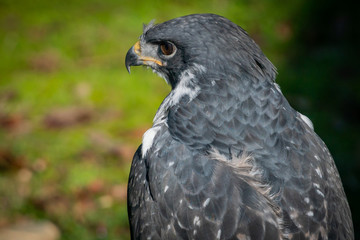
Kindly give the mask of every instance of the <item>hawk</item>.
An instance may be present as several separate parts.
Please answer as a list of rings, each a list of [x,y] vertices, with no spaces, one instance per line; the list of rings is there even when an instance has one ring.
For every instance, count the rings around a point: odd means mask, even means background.
[[[133,157],[128,184],[128,212],[132,239],[329,239],[350,240],[354,238],[351,214],[337,169],[325,144],[314,131],[310,120],[292,108],[275,82],[276,70],[257,45],[243,29],[224,17],[212,14],[194,14],[173,19],[157,25],[151,24],[144,26],[143,33],[126,55],[126,67],[130,73],[130,66],[145,65],[162,77],[171,87],[171,91],[161,104],[154,118],[153,126],[144,133],[142,143]]]

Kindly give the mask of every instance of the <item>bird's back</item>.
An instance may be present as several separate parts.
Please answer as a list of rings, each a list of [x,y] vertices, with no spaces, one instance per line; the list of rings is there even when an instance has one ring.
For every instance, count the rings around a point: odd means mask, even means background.
[[[138,236],[154,236],[154,239],[337,239],[351,239],[352,228],[349,209],[335,165],[324,143],[289,105],[286,100],[280,97],[278,109],[268,110],[266,121],[260,116],[256,121],[256,113],[249,110],[247,118],[236,111],[246,112],[247,108],[256,109],[252,104],[234,104],[228,107],[221,106],[221,92],[216,92],[213,97],[207,96],[207,104],[203,104],[205,96],[200,95],[189,103],[168,109],[161,118],[167,120],[156,126],[156,133],[151,147],[143,158],[140,147],[135,156],[129,182],[129,211],[134,239]]]

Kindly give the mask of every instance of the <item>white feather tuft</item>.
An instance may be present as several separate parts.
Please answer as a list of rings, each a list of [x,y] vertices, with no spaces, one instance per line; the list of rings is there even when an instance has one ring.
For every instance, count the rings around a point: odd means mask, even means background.
[[[298,113],[301,120],[305,122],[313,131],[314,129],[314,127],[312,121],[306,116],[300,113]]]

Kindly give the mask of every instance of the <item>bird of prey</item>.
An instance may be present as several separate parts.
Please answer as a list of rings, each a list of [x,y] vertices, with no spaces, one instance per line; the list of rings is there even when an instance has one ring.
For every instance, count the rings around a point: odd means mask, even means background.
[[[276,69],[256,44],[243,29],[224,17],[212,14],[194,14],[173,19],[157,25],[151,24],[144,26],[143,33],[127,54],[125,63],[129,72],[131,66],[145,65],[164,78],[171,87],[171,91],[161,104],[154,118],[153,126],[144,133],[142,142],[133,158],[128,185],[128,212],[132,239],[272,239],[327,239],[350,240],[354,238],[351,214],[336,166],[325,144],[314,131],[310,120],[292,108],[275,82]]]

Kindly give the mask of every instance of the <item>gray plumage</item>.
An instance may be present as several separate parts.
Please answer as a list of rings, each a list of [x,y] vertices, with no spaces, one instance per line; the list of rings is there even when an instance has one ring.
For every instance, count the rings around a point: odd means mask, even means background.
[[[313,130],[311,122],[291,107],[275,83],[276,69],[245,31],[227,19],[213,14],[197,14],[178,18],[156,25],[146,25],[139,41],[126,55],[126,66],[128,70],[133,65],[148,65],[169,83],[172,89],[161,105],[154,119],[153,127],[144,134],[143,141],[133,158],[128,187],[128,210],[132,239],[333,239],[350,240],[354,238],[350,211],[337,169],[326,146]]]

